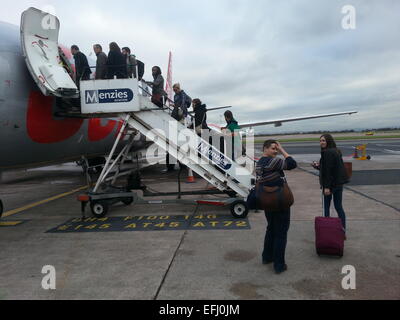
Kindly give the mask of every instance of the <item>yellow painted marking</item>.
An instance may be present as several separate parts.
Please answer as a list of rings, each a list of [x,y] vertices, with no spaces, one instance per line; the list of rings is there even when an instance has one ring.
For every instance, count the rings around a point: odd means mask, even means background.
[[[158,223],[160,224],[156,224],[155,227],[157,227],[164,228],[166,224],[164,223]]]
[[[205,224],[201,222],[199,222],[195,224],[194,223],[193,227],[205,227]]]
[[[174,228],[175,227],[179,227],[180,223],[178,222],[171,222],[169,225],[169,227]]]
[[[58,229],[56,230],[63,231],[67,230],[70,226],[66,225],[65,225],[58,227]]]
[[[78,188],[71,191],[42,200],[13,210],[5,212],[2,217],[7,217],[19,213],[46,203],[65,197],[80,191],[88,188],[88,186],[84,186],[79,188]]]
[[[22,223],[22,221],[2,221],[4,222],[0,222],[0,226],[14,226],[18,225]]]
[[[136,224],[134,223],[133,223],[129,225],[124,227],[125,229],[130,228],[136,228]]]
[[[216,221],[211,221],[210,223],[212,227],[214,227],[220,222]]]

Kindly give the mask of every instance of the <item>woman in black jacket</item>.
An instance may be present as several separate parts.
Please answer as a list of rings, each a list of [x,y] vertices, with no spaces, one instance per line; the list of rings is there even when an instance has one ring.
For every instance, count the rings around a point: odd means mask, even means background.
[[[194,123],[188,128],[192,129],[195,128],[197,134],[201,136],[201,130],[208,129],[209,131],[209,128],[207,124],[207,108],[206,104],[202,104],[201,100],[197,98],[193,99],[192,103],[195,115],[194,116]]]
[[[118,79],[127,78],[127,64],[126,60],[119,47],[116,42],[112,42],[109,46],[110,51],[109,52],[107,61],[106,66],[107,64],[107,78],[109,79],[113,79],[115,75]]]
[[[318,170],[320,170],[319,178],[324,198],[324,211],[325,217],[330,217],[330,205],[333,196],[334,206],[340,219],[341,219],[344,233],[346,229],[346,216],[342,204],[343,185],[349,182],[349,180],[344,165],[341,152],[336,146],[336,144],[333,138],[330,134],[325,134],[320,137],[321,155],[320,163],[318,164],[314,162],[313,167]]]

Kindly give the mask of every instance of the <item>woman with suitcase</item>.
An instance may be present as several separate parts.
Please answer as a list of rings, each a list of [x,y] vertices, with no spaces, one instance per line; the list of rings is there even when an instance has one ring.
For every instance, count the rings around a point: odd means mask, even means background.
[[[333,197],[334,206],[342,223],[343,231],[346,232],[346,215],[342,205],[343,185],[349,182],[349,180],[343,161],[341,151],[336,146],[336,144],[333,138],[330,134],[325,134],[320,137],[321,157],[319,164],[314,162],[313,167],[320,171],[319,178],[323,194],[324,212],[325,217],[330,217],[330,206]]]

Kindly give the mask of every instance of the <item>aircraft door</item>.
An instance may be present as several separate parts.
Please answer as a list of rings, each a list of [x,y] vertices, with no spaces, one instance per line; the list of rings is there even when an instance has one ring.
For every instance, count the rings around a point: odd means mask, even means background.
[[[1,56],[0,57],[0,108],[4,107],[6,96],[6,86],[9,86],[11,83],[9,79],[10,70],[9,63],[8,61]]]
[[[60,23],[57,17],[32,7],[22,13],[21,20],[21,42],[23,52],[27,66],[34,80],[44,95],[48,96],[52,95],[60,97],[78,97],[79,91],[73,80],[63,66],[59,53],[58,40]]]

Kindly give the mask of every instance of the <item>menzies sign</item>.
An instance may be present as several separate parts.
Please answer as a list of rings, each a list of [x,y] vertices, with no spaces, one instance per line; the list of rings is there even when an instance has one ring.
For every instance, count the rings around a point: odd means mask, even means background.
[[[232,166],[232,162],[216,149],[211,146],[211,145],[201,142],[197,148],[197,151],[207,158],[209,158],[212,162],[225,171],[230,169]]]
[[[85,104],[102,103],[125,103],[129,102],[133,100],[134,95],[131,89],[125,89],[91,90],[85,90]]]
[[[109,113],[132,112],[139,111],[138,83],[136,79],[112,79],[110,80],[94,80],[80,81],[81,103],[82,114],[105,113]]]

